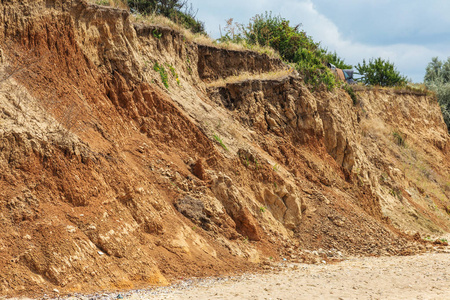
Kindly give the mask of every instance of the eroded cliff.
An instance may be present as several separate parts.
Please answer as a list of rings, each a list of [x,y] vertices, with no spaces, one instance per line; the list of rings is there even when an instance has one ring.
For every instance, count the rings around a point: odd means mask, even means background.
[[[416,232],[438,235],[449,231],[450,190],[449,139],[438,105],[432,96],[390,90],[364,89],[357,91],[357,104],[343,90],[311,92],[299,77],[280,61],[251,51],[232,51],[194,43],[170,28],[133,23],[128,12],[89,4],[80,0],[25,1],[2,1],[0,32],[2,54],[0,92],[0,220],[3,229],[0,235],[0,289],[2,295],[36,295],[57,289],[62,292],[122,289],[165,283],[181,277],[215,275],[248,270],[271,257],[306,260],[304,249],[323,249],[351,254],[404,254],[422,252],[427,248],[409,236]]]

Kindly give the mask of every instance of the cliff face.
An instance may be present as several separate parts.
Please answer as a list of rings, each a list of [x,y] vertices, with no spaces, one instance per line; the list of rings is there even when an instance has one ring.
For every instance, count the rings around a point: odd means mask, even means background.
[[[169,28],[132,23],[128,12],[89,4],[81,0],[63,1],[2,1],[0,31],[2,54],[0,92],[0,220],[3,229],[0,235],[0,295],[37,294],[57,289],[63,292],[131,288],[144,285],[163,284],[180,277],[214,275],[251,269],[267,257],[305,259],[303,249],[336,249],[351,254],[404,254],[422,251],[425,247],[403,233],[443,233],[449,230],[450,181],[449,138],[436,101],[430,96],[373,89],[359,91],[356,105],[344,91],[310,93],[301,79],[279,61],[249,51],[232,51],[196,44]]]

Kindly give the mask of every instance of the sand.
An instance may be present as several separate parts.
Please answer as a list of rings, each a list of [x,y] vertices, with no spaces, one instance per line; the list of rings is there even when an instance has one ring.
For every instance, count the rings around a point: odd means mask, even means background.
[[[317,265],[295,264],[286,263],[284,268],[271,270],[266,274],[247,274],[239,277],[221,278],[214,278],[183,281],[174,286],[150,290],[137,291],[123,295],[125,299],[193,299],[197,300],[206,299],[450,299],[450,253],[429,253],[421,255],[404,257],[375,257],[351,258],[345,261],[331,265],[322,263]]]

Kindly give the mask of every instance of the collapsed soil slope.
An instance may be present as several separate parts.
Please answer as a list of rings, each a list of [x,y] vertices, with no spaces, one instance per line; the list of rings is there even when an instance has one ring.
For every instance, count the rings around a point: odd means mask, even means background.
[[[375,89],[359,91],[357,105],[341,90],[310,93],[300,77],[288,71],[281,61],[248,51],[232,51],[196,44],[169,28],[132,23],[128,12],[89,4],[82,0],[63,1],[53,0],[24,2],[11,0],[1,2],[0,163],[0,222],[3,228],[0,234],[0,295],[40,294],[56,289],[63,292],[121,289],[165,283],[175,278],[239,272],[253,267],[265,257],[301,259],[301,249],[335,249],[351,254],[406,254],[422,251],[425,247],[404,233],[448,233],[450,222],[448,211],[450,191],[449,138],[436,101],[431,96],[405,94]],[[394,135],[406,139],[406,146],[395,143]],[[285,75],[274,79],[263,79],[275,72]],[[236,81],[233,76],[246,73],[246,80]]]

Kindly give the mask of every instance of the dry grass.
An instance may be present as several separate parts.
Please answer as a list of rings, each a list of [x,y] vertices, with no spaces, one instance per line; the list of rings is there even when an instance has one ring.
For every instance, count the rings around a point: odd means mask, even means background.
[[[226,84],[234,83],[246,80],[274,80],[282,78],[290,75],[295,73],[295,71],[292,67],[288,70],[281,70],[273,72],[255,74],[247,73],[249,72],[242,73],[236,76],[232,76],[222,79],[208,83],[206,87],[219,87],[226,86]]]
[[[88,0],[88,2],[93,4],[106,6],[110,6],[116,8],[127,10],[129,10],[129,8],[126,0]]]
[[[249,50],[257,52],[261,54],[265,54],[269,56],[270,58],[274,58],[281,59],[281,57],[278,52],[277,52],[272,48],[265,46],[255,45],[251,45],[244,42],[240,44],[225,42],[227,43],[223,43],[215,44],[219,47],[224,48],[230,50],[241,50],[239,51]]]
[[[368,132],[369,133],[370,133],[378,139],[382,139],[384,143],[386,143],[391,142],[390,135],[390,130],[386,127],[385,123],[382,119],[377,116],[372,116],[369,118],[362,118],[360,124],[361,130],[364,136],[366,136]]]
[[[359,83],[351,87],[356,91],[391,91],[397,94],[403,95],[402,94],[422,96],[432,96],[434,93],[428,89],[424,84],[409,83],[405,86],[384,87],[380,86],[374,86],[366,85]]]
[[[167,18],[161,15],[153,14],[144,15],[138,14],[132,14],[133,22],[147,24],[158,26],[163,26],[168,27],[174,30],[179,32],[189,41],[194,42],[198,44],[218,47],[229,50],[245,51],[249,50],[257,52],[263,54],[265,54],[272,58],[280,58],[280,55],[273,49],[269,47],[262,47],[257,45],[239,44],[227,42],[228,43],[219,43],[208,36],[204,34],[195,34],[189,30]]]

